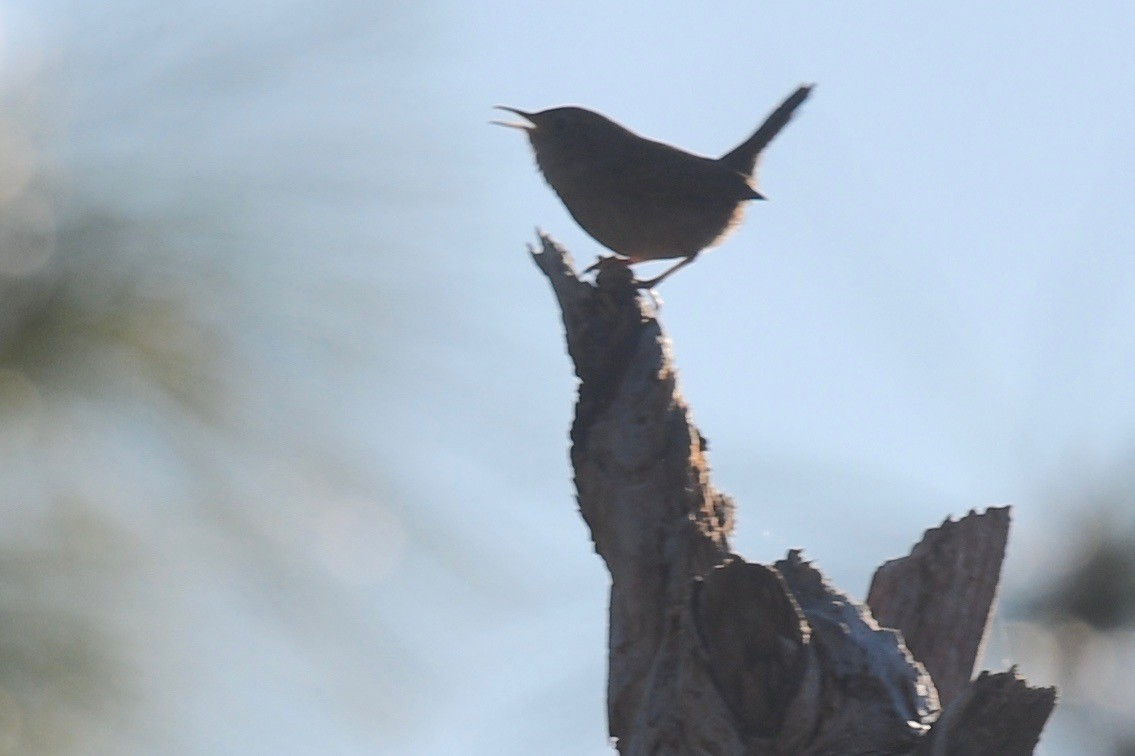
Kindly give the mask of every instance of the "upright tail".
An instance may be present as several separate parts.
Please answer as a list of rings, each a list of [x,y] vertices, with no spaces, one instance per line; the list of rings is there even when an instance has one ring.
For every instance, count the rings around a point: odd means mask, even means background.
[[[746,176],[753,176],[756,170],[756,166],[762,151],[789,121],[798,107],[807,99],[813,88],[813,84],[802,85],[776,108],[747,140],[719,159],[721,163]]]

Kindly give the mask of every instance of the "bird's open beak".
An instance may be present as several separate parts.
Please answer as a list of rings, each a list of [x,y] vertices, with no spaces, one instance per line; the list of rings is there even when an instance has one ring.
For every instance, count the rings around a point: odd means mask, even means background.
[[[492,124],[529,131],[533,130],[537,127],[532,123],[526,124],[507,122],[495,120],[489,122]],[[504,106],[495,106],[495,109],[505,110],[520,116],[531,122],[532,120],[530,113],[510,107]]]

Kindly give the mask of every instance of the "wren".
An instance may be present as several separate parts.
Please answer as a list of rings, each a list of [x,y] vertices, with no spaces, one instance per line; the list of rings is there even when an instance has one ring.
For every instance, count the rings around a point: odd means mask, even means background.
[[[595,240],[617,254],[625,263],[682,258],[678,263],[651,280],[634,282],[640,288],[652,288],[697,257],[700,252],[721,242],[742,220],[746,201],[766,199],[757,189],[756,170],[762,152],[809,95],[814,85],[802,85],[776,108],[748,139],[718,159],[706,158],[638,135],[598,113],[570,105],[531,113],[510,107],[498,106],[527,120],[528,124],[493,122],[525,131],[534,150],[539,169],[577,223]]]

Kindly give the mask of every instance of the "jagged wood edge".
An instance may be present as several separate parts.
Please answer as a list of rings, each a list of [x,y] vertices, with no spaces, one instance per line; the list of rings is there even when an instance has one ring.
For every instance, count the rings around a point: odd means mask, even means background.
[[[1056,689],[1052,687],[1032,687],[1019,675],[1015,667],[1005,672],[995,673],[984,671],[966,687],[932,727],[915,752],[916,756],[960,756],[994,754],[1001,756],[1027,756],[1033,753],[1046,723],[1056,703]]]
[[[980,657],[997,592],[1009,532],[1010,508],[990,508],[980,515],[973,511],[958,521],[948,518],[938,527],[927,530],[908,556],[886,562],[876,570],[868,592],[867,603],[879,624],[900,630],[910,651],[929,670],[943,707],[949,706],[969,683]]]

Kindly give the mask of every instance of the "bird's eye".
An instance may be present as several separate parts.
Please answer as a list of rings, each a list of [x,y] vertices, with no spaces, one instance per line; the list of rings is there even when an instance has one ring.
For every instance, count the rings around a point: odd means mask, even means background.
[[[562,115],[554,117],[552,124],[553,129],[558,132],[562,132],[566,130],[567,124],[567,120]]]

